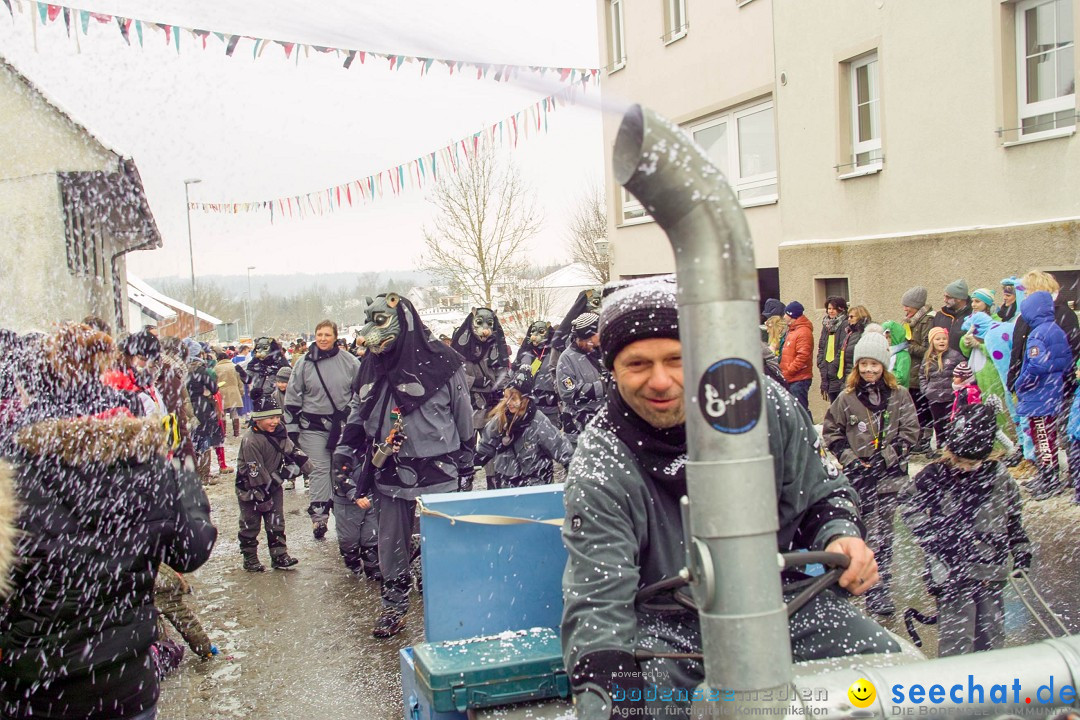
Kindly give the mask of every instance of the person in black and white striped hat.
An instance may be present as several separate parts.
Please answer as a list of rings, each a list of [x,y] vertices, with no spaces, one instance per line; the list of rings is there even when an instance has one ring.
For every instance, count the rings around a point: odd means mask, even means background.
[[[599,328],[599,315],[585,311],[572,321],[572,339],[567,349],[559,359],[556,372],[556,387],[558,391],[564,420],[564,430],[571,443],[576,443],[576,437],[583,429],[588,420],[601,405],[605,396],[604,370],[601,364]]]

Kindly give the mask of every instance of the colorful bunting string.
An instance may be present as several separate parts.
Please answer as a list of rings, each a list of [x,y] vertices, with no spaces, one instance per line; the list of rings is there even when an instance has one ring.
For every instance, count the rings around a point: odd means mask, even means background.
[[[362,66],[369,59],[387,61],[391,70],[399,70],[406,64],[416,65],[422,77],[428,75],[435,63],[448,68],[450,74],[474,73],[477,79],[491,78],[496,81],[509,81],[522,72],[557,75],[559,80],[572,84],[584,77],[595,77],[600,70],[593,68],[575,68],[484,63],[443,58],[424,57],[365,50],[303,44],[292,40],[270,39],[174,25],[93,12],[61,4],[28,0],[29,10],[34,24],[35,40],[37,25],[47,26],[55,23],[62,16],[69,38],[72,31],[72,18],[78,19],[75,27],[77,43],[80,31],[83,36],[89,35],[90,20],[117,27],[125,43],[131,46],[130,28],[134,25],[137,42],[141,48],[144,42],[144,28],[164,34],[165,45],[174,45],[177,53],[181,52],[181,36],[188,35],[196,42],[195,46],[207,51],[210,37],[217,38],[226,56],[232,57],[242,42],[251,42],[253,59],[261,58],[267,46],[279,45],[286,60],[293,58],[298,63],[302,54],[307,59],[312,51],[321,54],[336,54],[345,69],[352,67],[357,59]],[[2,0],[13,18],[16,9],[23,14],[23,0]]]
[[[409,189],[423,189],[448,173],[456,173],[460,167],[480,150],[481,145],[517,147],[520,141],[548,130],[548,115],[559,107],[574,102],[578,88],[576,84],[547,97],[477,132],[404,163],[352,181],[309,193],[253,202],[190,202],[190,209],[222,214],[233,214],[269,211],[271,224],[278,218],[303,219],[357,206],[383,197],[386,191],[397,197]],[[587,87],[590,75],[578,79],[583,91]]]

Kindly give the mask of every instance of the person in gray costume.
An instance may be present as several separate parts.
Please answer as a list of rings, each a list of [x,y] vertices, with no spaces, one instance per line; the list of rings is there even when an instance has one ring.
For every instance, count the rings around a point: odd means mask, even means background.
[[[359,555],[359,546],[355,538],[342,538],[342,526],[362,525],[362,520],[352,516],[364,513],[354,502],[333,502],[331,472],[332,455],[341,437],[341,428],[347,416],[349,403],[352,397],[352,385],[361,362],[350,353],[341,351],[337,344],[337,325],[329,320],[323,320],[316,326],[315,341],[297,362],[289,378],[285,402],[285,422],[289,437],[309,456],[314,469],[308,476],[310,502],[308,510],[316,540],[326,536],[329,516],[332,506],[337,520],[339,547],[346,559],[347,566],[351,565],[349,555]]]
[[[514,366],[530,365],[535,382],[535,386],[530,394],[541,412],[558,428],[562,427],[559,415],[559,395],[555,386],[555,376],[558,354],[553,345],[552,340],[554,330],[549,322],[540,320],[531,324],[515,358]]]
[[[670,590],[638,604],[637,595],[642,588],[677,576],[685,563],[684,533],[679,503],[686,492],[686,409],[674,282],[669,279],[631,285],[606,297],[599,328],[605,364],[614,374],[602,407],[580,437],[566,485],[563,539],[569,553],[563,581],[564,608],[561,629],[564,657],[575,699],[577,717],[586,720],[631,716],[677,717],[689,707],[640,705],[647,675],[664,688],[692,690],[705,678],[702,663],[688,659],[636,659],[636,649],[659,653],[701,653],[701,630],[697,612],[680,604]],[[774,381],[764,380],[766,414],[778,496],[778,550],[821,549],[848,555],[851,563],[838,582],[845,591],[862,594],[877,581],[876,561],[863,540],[853,489],[843,476],[827,469],[808,413]],[[885,631],[834,592],[826,590],[789,619],[792,650],[797,659],[814,659],[833,655],[900,651]],[[636,688],[637,704],[627,699]]]
[[[493,471],[487,477],[488,489],[497,489],[550,484],[553,479],[553,460],[564,466],[569,465],[573,450],[569,442],[555,427],[543,412],[533,397],[534,377],[530,365],[522,365],[512,375],[502,401],[495,406],[478,442],[475,460],[476,465],[483,465],[494,458]]]
[[[472,412],[462,358],[432,336],[407,298],[391,293],[378,296],[366,309],[367,323],[362,330],[368,351],[354,384],[355,392],[342,442],[354,452],[356,471],[350,472],[346,460],[337,474],[342,485],[354,484],[358,498],[372,491],[379,522],[378,555],[382,578],[382,611],[371,632],[376,639],[394,636],[404,628],[412,580],[410,569],[411,546],[417,499],[421,494],[447,492],[472,483],[474,454]]]
[[[603,404],[605,389],[604,377],[606,373],[600,363],[600,345],[598,331],[599,318],[595,313],[585,312],[573,321],[571,340],[565,352],[559,357],[556,374],[556,384],[565,420],[564,430],[571,443],[575,442],[589,420]]]
[[[451,347],[464,358],[468,372],[473,378],[471,389],[474,428],[477,432],[483,429],[489,412],[501,399],[503,390],[509,377],[509,355],[503,330],[495,312],[489,308],[474,308],[459,328],[454,332]]]

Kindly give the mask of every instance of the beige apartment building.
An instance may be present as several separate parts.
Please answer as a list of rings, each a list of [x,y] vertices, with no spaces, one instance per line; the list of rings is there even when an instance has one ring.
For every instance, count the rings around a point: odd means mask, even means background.
[[[781,297],[822,309],[827,294],[841,294],[868,307],[875,319],[897,319],[901,294],[911,285],[926,285],[932,305],[939,307],[946,283],[963,276],[971,289],[984,286],[999,291],[999,279],[1037,267],[1053,271],[1074,300],[1080,268],[1080,140],[1075,135],[1077,120],[1075,38],[1080,30],[1077,0],[774,0],[773,27],[776,64],[781,240],[779,251]]]
[[[766,296],[777,292],[778,245],[781,238],[775,119],[771,0],[597,0],[603,62],[607,63],[601,86],[606,107],[618,108],[627,103],[640,103],[685,126],[727,176],[744,204],[755,244],[760,286]],[[631,277],[674,271],[674,258],[665,235],[633,198],[615,184],[609,171],[606,183],[613,277]],[[609,111],[604,118],[605,160],[610,169],[614,141],[622,113]]]
[[[755,243],[763,296],[771,295],[767,274],[778,267],[779,297],[803,302],[816,325],[827,294],[840,294],[867,306],[877,320],[897,317],[901,293],[913,284],[925,285],[936,308],[947,283],[964,276],[970,287],[997,287],[1000,278],[1035,267],[1054,271],[1071,295],[1080,276],[1080,141],[1075,136],[1077,120],[1075,38],[1080,30],[1076,0],[599,0],[602,44],[608,63],[602,91],[609,106],[622,100],[645,104],[685,126],[719,164],[744,202]],[[672,270],[673,262],[664,235],[608,177],[609,226],[614,276],[633,276]],[[614,113],[604,120],[608,162],[619,119]]]

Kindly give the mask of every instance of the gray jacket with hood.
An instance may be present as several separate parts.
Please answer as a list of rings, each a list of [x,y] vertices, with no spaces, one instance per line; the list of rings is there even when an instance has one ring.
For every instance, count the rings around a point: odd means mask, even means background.
[[[330,419],[334,412],[334,404],[344,420],[352,397],[352,384],[361,362],[349,352],[339,351],[328,357],[322,355],[314,345],[296,364],[290,377],[285,396],[285,421],[287,432],[292,433],[307,430],[330,432]]]
[[[421,494],[447,492],[457,489],[459,474],[472,470],[472,409],[464,367],[459,367],[447,382],[414,411],[405,415],[403,419],[406,439],[392,461],[394,472],[375,473],[374,485],[385,495],[415,501]],[[366,437],[382,443],[394,426],[391,418],[394,402],[386,382],[360,387],[350,406],[348,425],[361,425]],[[360,405],[371,393],[375,393],[375,411],[363,422],[360,417]]]
[[[631,450],[614,434],[592,421],[581,436],[569,470],[565,493],[565,518],[562,535],[569,556],[563,580],[564,607],[561,634],[566,667],[573,677],[583,656],[600,651],[630,652],[637,646],[689,651],[690,637],[701,637],[697,614],[672,603],[635,607],[635,596],[640,588],[678,574],[685,564],[683,531],[678,493],[660,486],[641,468]],[[766,380],[769,444],[774,463],[779,519],[779,549],[804,548],[821,551],[835,536],[862,536],[854,492],[845,477],[828,470],[810,418],[775,381]],[[662,684],[678,687],[694,687],[703,677],[700,663],[664,661]],[[599,414],[610,411],[606,403]]]
[[[569,441],[561,434],[544,414],[533,407],[526,412],[528,417],[521,420],[526,424],[521,432],[512,432],[509,436],[499,430],[498,418],[491,418],[484,428],[476,452],[475,463],[482,466],[494,457],[494,475],[488,482],[498,487],[539,485],[551,483],[553,475],[553,460],[565,466],[569,464],[574,451]]]
[[[579,350],[572,341],[567,350],[563,352],[558,361],[556,375],[556,385],[564,412],[573,417],[576,426],[573,430],[567,429],[568,433],[576,435],[582,431],[589,419],[604,404],[605,390],[602,372],[592,363],[587,355]]]

